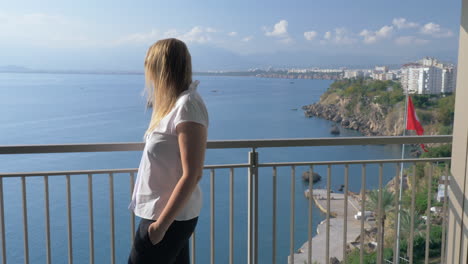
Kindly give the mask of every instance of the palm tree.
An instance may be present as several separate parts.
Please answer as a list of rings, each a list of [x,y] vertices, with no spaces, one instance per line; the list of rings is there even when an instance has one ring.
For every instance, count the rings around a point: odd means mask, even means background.
[[[378,245],[382,248],[382,254],[380,254],[380,257],[383,258],[383,251],[385,228],[385,222],[387,213],[394,210],[394,194],[386,189],[383,189],[382,192],[380,212],[379,211],[379,189],[373,190],[367,195],[368,199],[367,208],[375,212],[376,216],[380,218],[381,234],[380,241],[378,241]]]
[[[411,231],[411,215],[409,209],[403,209],[401,212],[400,219],[400,223],[401,223],[400,227],[401,233],[403,239],[409,239],[409,235]],[[425,226],[425,222],[421,216],[417,211],[414,211],[414,218],[413,229],[414,235],[413,240],[416,235],[423,235],[424,232],[426,227]],[[411,255],[410,254],[410,248],[408,244],[407,251],[407,256]]]

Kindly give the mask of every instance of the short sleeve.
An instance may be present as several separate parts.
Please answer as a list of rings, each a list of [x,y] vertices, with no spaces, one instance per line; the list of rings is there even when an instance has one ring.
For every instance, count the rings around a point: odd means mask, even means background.
[[[208,113],[205,105],[201,97],[197,94],[191,94],[187,96],[187,97],[178,108],[175,114],[174,121],[173,120],[174,127],[174,131],[178,124],[185,122],[193,122],[198,123],[208,128]]]

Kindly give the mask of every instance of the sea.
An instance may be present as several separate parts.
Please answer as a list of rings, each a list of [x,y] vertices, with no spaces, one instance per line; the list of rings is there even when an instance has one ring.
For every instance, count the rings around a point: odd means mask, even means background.
[[[65,74],[0,73],[0,145],[141,142],[152,112],[144,107],[144,75]],[[279,79],[247,77],[194,76],[200,83],[198,90],[206,103],[210,119],[209,140],[280,139],[361,136],[358,132],[340,128],[341,134],[336,136],[329,134],[333,122],[317,118],[306,118],[301,107],[318,101],[333,81],[325,80]],[[70,170],[137,168],[141,157],[141,151],[126,152],[8,155],[0,155],[0,173]],[[259,148],[259,162],[320,161],[353,160],[398,158],[402,147],[393,145],[362,146]],[[24,263],[24,241],[21,178],[3,178],[3,185],[7,263]],[[30,263],[46,263],[44,177],[31,177],[26,179],[26,191],[29,251]],[[75,175],[71,178],[72,232],[73,263],[89,263],[88,175]],[[50,176],[49,182],[52,263],[67,263],[68,256],[66,176]],[[93,177],[94,242],[95,263],[109,263],[111,258],[110,236],[109,175],[96,173]],[[130,179],[128,174],[114,174],[115,242],[116,263],[126,263],[131,244],[130,213],[127,208],[130,200]],[[229,170],[215,170],[215,263],[229,263]],[[277,236],[276,258],[278,263],[287,263],[290,242],[291,167],[280,167],[278,171],[278,179],[276,232]],[[272,168],[260,168],[259,173],[259,230],[258,253],[259,263],[272,263]],[[234,263],[247,263],[247,169],[234,169]],[[210,172],[206,171],[200,183],[204,201],[196,232],[196,263],[210,263]],[[294,176],[295,218],[294,242],[296,250],[307,240],[308,200],[303,196],[307,186],[300,177],[309,167],[296,167]],[[206,164],[231,164],[247,162],[249,149],[207,150]],[[356,192],[361,191],[361,165],[352,165],[350,169],[349,190]],[[332,190],[337,192],[344,179],[344,166],[333,166],[331,176]],[[378,167],[368,164],[366,188],[372,189],[378,186]],[[314,186],[321,189],[326,186],[327,166],[314,167],[323,179]],[[326,216],[313,206],[313,233]],[[388,182],[396,173],[395,165],[384,165],[384,181]]]

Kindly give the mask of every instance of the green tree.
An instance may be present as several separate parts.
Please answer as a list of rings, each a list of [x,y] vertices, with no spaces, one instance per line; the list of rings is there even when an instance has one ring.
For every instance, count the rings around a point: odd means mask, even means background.
[[[426,213],[427,209],[428,201],[427,202],[428,192],[427,187],[425,187],[420,190],[416,192],[415,197],[415,208],[416,212],[415,213],[421,214],[421,215]]]
[[[346,263],[350,264],[375,264],[379,262],[377,260],[377,256],[376,252],[369,253],[365,253],[364,255],[363,262],[361,263],[360,260],[360,250],[358,249],[354,249],[354,250],[350,252],[347,256],[346,261],[347,259]],[[383,253],[383,258],[386,260],[392,259],[393,253],[392,249],[385,249]]]
[[[438,225],[431,225],[431,229],[429,235],[429,257],[433,259],[436,258],[440,258],[441,254],[442,232],[442,227]],[[425,260],[426,242],[426,233],[425,231],[420,234],[415,236],[413,242],[413,259],[414,263],[421,263]],[[409,247],[408,243],[408,239],[402,239],[400,248],[401,252],[406,252],[408,247]]]
[[[445,144],[440,146],[434,147],[432,147],[428,149],[428,152],[423,153],[421,156],[421,158],[432,158],[447,157],[451,157],[452,151],[452,145],[450,144]]]
[[[426,109],[432,106],[433,104],[433,102],[431,100],[432,95],[413,95],[412,98],[413,103],[416,108],[425,109]]]
[[[437,118],[439,122],[440,122],[445,126],[452,126],[454,121],[455,103],[455,95],[451,95],[446,97],[442,98],[438,101],[438,105]]]
[[[383,247],[384,243],[385,228],[385,224],[386,216],[389,212],[394,210],[394,194],[386,189],[382,189],[381,205],[380,207],[381,211],[379,212],[379,189],[373,190],[369,193],[367,203],[368,208],[376,213],[376,215],[381,219],[380,223],[382,235],[381,236],[380,241],[378,241],[378,245]]]
[[[400,217],[400,230],[401,238],[404,240],[408,240],[410,235],[411,229],[411,215],[409,210],[404,208],[401,212]],[[425,230],[425,222],[417,211],[415,211],[414,214],[414,227],[413,225],[414,236],[422,236]],[[406,255],[409,256],[410,252],[410,248],[411,247],[407,246]]]

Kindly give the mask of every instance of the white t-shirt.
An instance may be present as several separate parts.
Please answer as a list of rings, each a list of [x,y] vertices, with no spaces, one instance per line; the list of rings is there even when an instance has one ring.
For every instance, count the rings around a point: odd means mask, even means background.
[[[135,215],[147,219],[157,220],[168,201],[175,187],[183,173],[182,169],[178,139],[176,131],[177,125],[183,122],[195,122],[208,127],[208,113],[203,100],[196,90],[199,81],[194,81],[190,86],[188,90],[183,92],[179,97],[174,107],[160,122],[157,128],[151,133],[147,135],[145,144],[131,201],[129,209],[134,211]],[[185,207],[179,212],[175,219],[179,221],[191,219],[198,216],[202,205],[202,195],[198,183]]]

